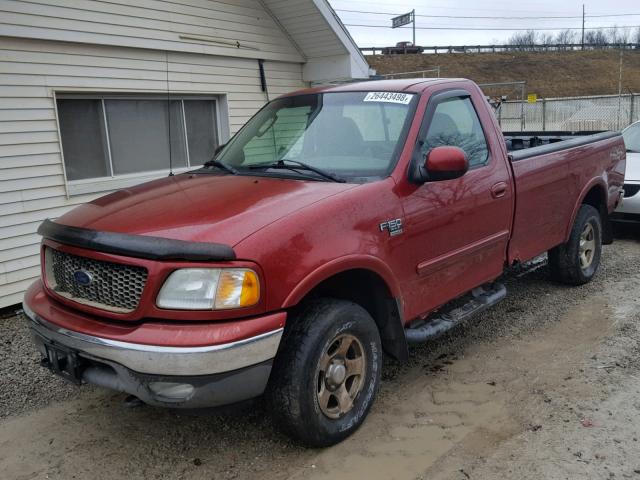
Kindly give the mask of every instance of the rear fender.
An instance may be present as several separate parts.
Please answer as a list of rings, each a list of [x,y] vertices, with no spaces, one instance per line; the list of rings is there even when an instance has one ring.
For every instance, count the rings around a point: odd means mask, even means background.
[[[602,177],[597,177],[588,182],[582,190],[573,209],[570,221],[567,226],[565,233],[564,240],[566,243],[569,239],[578,211],[585,200],[590,191],[595,187],[598,189],[599,194],[598,209],[601,215],[601,219],[603,227],[603,244],[610,244],[612,240],[611,226],[609,220],[609,216],[607,198],[607,185]]]

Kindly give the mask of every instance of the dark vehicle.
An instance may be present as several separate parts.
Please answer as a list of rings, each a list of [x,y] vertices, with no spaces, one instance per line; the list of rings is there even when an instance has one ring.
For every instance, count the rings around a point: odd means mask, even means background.
[[[386,47],[382,49],[382,55],[395,54],[419,54],[424,52],[424,48],[416,45],[409,41],[402,41],[404,42],[399,42],[393,47]]]

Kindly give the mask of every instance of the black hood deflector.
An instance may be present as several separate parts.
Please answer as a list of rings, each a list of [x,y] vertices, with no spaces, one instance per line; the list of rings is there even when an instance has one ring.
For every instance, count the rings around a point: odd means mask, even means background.
[[[94,230],[63,225],[46,219],[39,227],[37,233],[46,238],[63,244],[113,254],[155,260],[221,261],[228,261],[237,259],[235,253],[231,246],[223,244],[199,242],[193,242],[150,236],[98,231]]]

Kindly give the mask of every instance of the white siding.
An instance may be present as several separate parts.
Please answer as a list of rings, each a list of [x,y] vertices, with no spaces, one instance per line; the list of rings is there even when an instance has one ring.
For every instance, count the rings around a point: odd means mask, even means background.
[[[42,219],[59,217],[75,205],[88,201],[104,193],[77,195],[67,198],[56,122],[53,96],[55,91],[92,92],[166,92],[168,67],[170,91],[186,94],[225,94],[228,104],[229,124],[232,135],[265,102],[265,96],[260,87],[257,60],[249,58],[239,58],[182,52],[168,52],[131,48],[0,37],[0,308],[20,301],[24,290],[38,274],[38,237],[34,232]],[[266,60],[265,67],[270,96],[276,96],[305,86],[302,80],[302,64]],[[216,3],[203,0],[190,0],[189,5],[208,5]],[[86,4],[90,2],[77,0],[66,4]],[[147,0],[147,3],[170,3]],[[250,1],[236,2],[247,6]]]
[[[314,2],[307,0],[265,0],[266,5],[284,27],[304,53],[307,58],[324,57],[349,53],[347,49],[327,22],[320,14]]]
[[[16,37],[175,51],[201,53],[224,56],[300,62],[304,60],[301,53],[259,0],[183,0],[176,2],[161,0],[138,0],[134,2],[127,0],[0,0],[0,35]]]
[[[368,78],[371,72],[368,64],[352,38],[331,7],[326,0],[263,0],[267,8],[304,54],[307,60],[303,72],[303,79],[316,84],[320,84],[337,80],[364,79]]]

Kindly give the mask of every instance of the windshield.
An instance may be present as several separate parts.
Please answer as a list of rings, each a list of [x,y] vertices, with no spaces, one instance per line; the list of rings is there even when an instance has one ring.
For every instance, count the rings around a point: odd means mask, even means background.
[[[626,128],[622,133],[625,144],[627,151],[640,153],[640,122],[632,125]]]
[[[215,159],[232,167],[240,173],[290,175],[298,175],[322,179],[316,172],[300,167],[301,163],[322,172],[355,182],[364,182],[388,175],[394,165],[404,140],[415,102],[413,94],[389,92],[343,92],[339,93],[322,93],[293,96],[274,100],[254,116],[229,143]],[[268,166],[279,162],[279,170],[271,170]],[[286,171],[282,168],[286,161]]]

